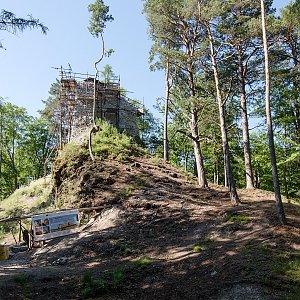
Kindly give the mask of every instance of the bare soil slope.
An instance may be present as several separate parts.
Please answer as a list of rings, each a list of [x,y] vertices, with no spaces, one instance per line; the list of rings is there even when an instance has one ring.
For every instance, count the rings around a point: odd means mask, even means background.
[[[168,165],[152,163],[148,160],[141,158],[135,161],[123,163],[112,160],[100,160],[93,162],[75,164],[72,168],[59,168],[55,174],[58,190],[62,192],[67,191],[67,186],[72,186],[71,205],[104,207],[78,234],[47,242],[43,247],[24,254],[20,254],[5,262],[0,262],[0,299],[213,299],[217,300],[238,299],[296,299],[300,275],[292,277],[289,272],[298,272],[294,265],[300,266],[300,221],[298,205],[285,204],[289,226],[279,226],[277,219],[273,194],[258,190],[238,190],[243,204],[237,207],[231,206],[228,192],[224,188],[212,186],[208,189],[201,189],[189,182],[187,176]],[[288,262],[294,262],[293,268]]]

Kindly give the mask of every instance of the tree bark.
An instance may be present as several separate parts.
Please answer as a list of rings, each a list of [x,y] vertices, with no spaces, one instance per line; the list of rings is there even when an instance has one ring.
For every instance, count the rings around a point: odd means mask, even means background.
[[[218,68],[217,65],[215,54],[213,38],[209,22],[206,22],[207,31],[209,40],[210,50],[210,54],[213,68],[215,83],[216,90],[219,110],[220,124],[222,139],[222,143],[226,170],[226,174],[231,201],[233,205],[239,205],[240,201],[237,193],[232,171],[230,160],[230,153],[227,134],[225,118],[225,110],[222,96],[220,88]]]
[[[276,161],[276,157],[274,140],[272,122],[271,116],[270,95],[270,78],[269,67],[268,50],[267,37],[265,17],[265,11],[264,0],[261,0],[262,27],[263,37],[263,41],[265,61],[265,74],[266,86],[265,88],[266,114],[268,133],[270,156],[272,168],[272,173],[274,189],[275,197],[277,212],[281,224],[287,224],[284,209],[281,198],[279,181],[278,178],[278,173]]]
[[[259,166],[256,167],[258,168],[256,168],[254,173],[255,181],[255,188],[260,188],[260,179]]]
[[[2,161],[3,153],[2,149],[0,149],[0,200],[2,197]]]
[[[96,109],[97,89],[97,80],[99,72],[97,65],[103,60],[105,53],[105,49],[104,38],[102,32],[100,32],[101,41],[102,45],[102,53],[99,59],[94,63],[95,73],[94,84],[93,103],[93,108],[92,117],[93,125],[90,130],[89,133],[89,139],[88,143],[89,149],[89,153],[92,161],[94,161],[95,160],[92,149],[92,134],[98,131],[99,131],[100,128],[96,125]],[[102,117],[102,108],[101,110],[101,119]],[[101,103],[101,109],[102,107],[102,101]]]
[[[189,125],[190,127],[192,137],[192,141],[194,149],[195,162],[197,171],[198,183],[201,188],[205,188],[208,187],[208,184],[205,172],[202,155],[200,142],[199,140],[198,117],[197,110],[194,103],[196,94],[195,87],[193,68],[191,64],[189,65],[188,76],[189,84],[191,100],[191,117]],[[187,52],[186,54],[188,58],[192,55],[193,51],[190,50],[188,45],[186,45]]]
[[[189,35],[191,32],[188,22],[181,19],[181,24],[183,28],[183,32],[181,35],[183,43],[185,47],[185,53],[187,61],[187,72],[189,89],[190,97],[190,105],[191,115],[189,125],[192,137],[193,148],[194,148],[195,163],[197,171],[198,183],[200,187],[204,188],[208,187],[208,183],[206,177],[203,161],[199,136],[198,121],[197,108],[195,104],[196,93],[196,89],[194,77],[195,72],[194,69],[194,63],[193,63],[195,51],[197,33],[195,29],[193,32],[192,37]]]
[[[214,166],[214,184],[219,185],[219,165],[218,161],[215,161]]]
[[[284,187],[285,195],[288,200],[289,198],[288,186],[287,173],[287,168],[286,163],[284,163],[283,168],[283,173]],[[286,126],[284,126],[284,161],[288,160],[287,159],[287,148],[286,141],[285,143],[287,137],[286,130]]]
[[[239,75],[239,79],[240,101],[241,105],[242,125],[243,138],[244,158],[245,169],[246,181],[246,188],[248,189],[252,189],[254,188],[253,177],[251,158],[250,144],[249,131],[248,119],[247,110],[246,91],[245,86],[244,69],[242,59],[242,55],[240,46],[237,47],[238,53]]]
[[[60,104],[59,102],[60,106],[59,119],[59,150],[62,150],[63,144],[63,131],[62,118],[63,120],[62,113],[62,98],[60,95]]]
[[[2,168],[3,152],[2,148],[3,142],[3,131],[2,118],[3,118],[1,110],[0,111],[1,115],[0,116],[0,200],[2,196]],[[0,100],[0,110],[1,108],[1,98]]]
[[[205,173],[203,161],[200,144],[197,123],[197,113],[194,111],[192,111],[190,124],[190,128],[192,135],[192,141],[194,149],[194,153],[196,166],[197,171],[198,183],[201,188],[205,188],[209,186],[208,185]]]
[[[296,142],[300,144],[300,115],[299,100],[295,97],[291,103],[291,107],[293,110],[295,120],[296,136]],[[293,37],[293,33],[290,33],[288,39],[291,41],[289,42],[291,49],[293,65],[292,70],[293,68],[293,72],[297,73],[299,67],[297,51],[298,46],[296,42],[293,42],[293,40],[297,41],[299,40],[299,36]],[[297,77],[298,76],[293,76],[293,81],[292,79],[293,87],[293,91],[294,95],[299,95],[299,81]]]
[[[190,127],[192,137],[192,141],[194,149],[195,162],[197,171],[198,183],[201,188],[205,188],[208,187],[208,183],[206,177],[203,161],[200,142],[199,140],[198,119],[197,110],[193,107],[194,105],[194,98],[196,94],[195,90],[195,86],[192,68],[191,65],[188,73],[189,75],[189,81],[191,100],[191,104],[192,108],[191,112]]]
[[[187,152],[185,152],[184,157],[184,171],[187,172],[187,171],[188,167],[187,169],[188,163],[189,153]]]
[[[169,68],[170,64],[168,59],[166,66],[165,76],[166,86],[166,96],[165,100],[164,117],[164,135],[163,139],[164,153],[164,160],[165,162],[169,161],[169,156],[168,129],[168,119],[169,101],[170,90],[169,75]]]
[[[16,166],[15,158],[15,154],[14,145],[11,152],[7,147],[7,153],[10,160],[11,167],[13,172],[14,189],[15,191],[18,187],[18,174]]]
[[[223,157],[224,163],[223,161],[224,176],[224,187],[228,188],[227,187],[229,186],[228,183],[227,175],[226,162],[225,152],[222,153],[224,153]]]

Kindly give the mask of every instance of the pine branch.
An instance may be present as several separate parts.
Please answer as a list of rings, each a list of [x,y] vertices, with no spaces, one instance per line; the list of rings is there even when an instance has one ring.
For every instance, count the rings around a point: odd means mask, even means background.
[[[28,19],[21,18],[17,18],[14,14],[10,12],[5,10],[1,10],[0,17],[0,30],[7,31],[15,35],[18,31],[22,32],[26,29],[30,29],[30,30],[38,28],[41,29],[42,33],[45,34],[47,33],[48,29],[46,26],[41,23],[40,23],[39,19],[35,19],[30,15],[29,14]]]

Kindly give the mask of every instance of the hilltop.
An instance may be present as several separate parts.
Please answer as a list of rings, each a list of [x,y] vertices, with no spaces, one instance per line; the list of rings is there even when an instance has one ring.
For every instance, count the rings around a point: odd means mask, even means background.
[[[50,241],[40,249],[35,249],[28,255],[20,255],[1,264],[0,291],[8,299],[79,299],[87,298],[94,299],[233,299],[233,295],[240,295],[241,299],[285,299],[293,286],[299,283],[300,250],[299,235],[299,207],[292,204],[286,204],[289,226],[279,226],[276,215],[273,194],[258,190],[249,191],[243,190],[239,191],[243,204],[238,207],[231,207],[228,193],[224,188],[213,186],[208,189],[200,189],[190,181],[187,175],[168,165],[140,157],[132,161],[124,162],[108,159],[82,162],[82,166],[73,168],[78,171],[70,183],[77,192],[83,196],[79,205],[103,205],[103,209],[76,235]]]
[[[35,248],[29,252],[16,254],[9,260],[0,262],[0,295],[5,295],[5,299],[191,299],[209,299],[216,300],[239,299],[299,299],[300,267],[300,213],[299,204],[295,202],[284,203],[289,225],[281,226],[277,219],[273,193],[260,190],[239,190],[242,205],[232,207],[227,189],[213,185],[206,189],[198,188],[192,176],[154,157],[149,157],[125,135],[111,136],[102,131],[101,142],[97,144],[100,136],[94,138],[95,161],[90,160],[86,145],[68,144],[53,165],[52,196],[57,208],[78,207],[98,207],[92,215],[83,215],[79,233],[67,237],[54,239],[45,243],[42,248]]]

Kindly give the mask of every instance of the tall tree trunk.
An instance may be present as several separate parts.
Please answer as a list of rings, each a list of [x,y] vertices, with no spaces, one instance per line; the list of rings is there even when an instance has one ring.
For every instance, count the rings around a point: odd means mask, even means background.
[[[225,151],[223,156],[224,160],[223,164],[224,174],[224,187],[228,188],[226,187],[230,186],[228,184],[227,171],[226,166],[226,162]]]
[[[268,133],[270,156],[272,168],[272,173],[274,188],[275,198],[278,216],[281,224],[287,224],[284,209],[282,202],[280,191],[280,187],[278,177],[278,173],[276,161],[275,147],[274,140],[272,122],[271,116],[270,97],[270,77],[269,70],[268,49],[267,38],[265,16],[265,11],[264,0],[261,0],[262,27],[263,37],[263,41],[265,61],[265,68],[266,86],[265,90],[266,98],[266,114]]]
[[[219,185],[219,166],[218,161],[215,161],[214,164],[214,184]]]
[[[188,163],[189,153],[186,151],[184,154],[184,171],[187,172]]]
[[[0,149],[0,200],[2,197],[2,161],[3,153],[2,149]]]
[[[214,146],[213,150],[214,164],[214,184],[220,185],[219,184],[219,174],[220,176],[219,167],[219,159],[218,154]]]
[[[164,135],[163,139],[164,153],[164,160],[165,162],[169,160],[169,154],[168,135],[168,119],[169,101],[170,90],[169,75],[169,70],[170,64],[168,59],[166,66],[165,76],[166,86],[166,96],[165,100],[164,119]]]
[[[194,148],[194,153],[196,166],[198,179],[198,183],[201,188],[205,188],[209,186],[208,185],[205,173],[203,161],[200,144],[199,139],[198,129],[197,122],[197,113],[194,111],[192,111],[190,124],[190,128],[192,135],[192,141]]]
[[[259,166],[256,167],[258,168],[256,168],[254,173],[255,181],[255,188],[258,188],[259,190],[260,186],[260,179]]]
[[[288,200],[289,198],[288,188],[287,173],[287,169],[285,164],[284,163],[283,169],[284,167],[283,172],[284,188],[285,196]]]
[[[2,115],[0,115],[0,200],[2,197],[2,168],[3,152],[2,148],[3,142],[3,130],[2,119]],[[1,106],[1,101],[0,104]]]
[[[18,187],[18,177],[16,165],[15,156],[15,133],[13,133],[12,142],[12,152],[10,157],[11,159],[11,163],[13,172],[14,180],[14,189],[15,191]]]
[[[209,22],[206,22],[207,31],[209,40],[211,57],[214,75],[216,91],[217,95],[218,105],[219,110],[220,124],[222,139],[222,144],[223,148],[226,171],[227,182],[228,182],[231,201],[233,205],[239,205],[240,201],[237,193],[232,171],[230,160],[230,153],[227,134],[225,118],[225,110],[221,93],[219,80],[219,76],[215,54],[213,38]]]
[[[297,96],[299,95],[299,80],[297,76],[293,76],[293,81],[292,79],[293,87],[293,93],[295,98],[291,101],[291,105],[292,107],[295,120],[296,136],[296,142],[300,144],[300,115],[299,100]],[[293,65],[292,70],[293,68],[293,72],[297,73],[299,68],[298,58],[297,51],[297,43],[293,43],[293,39],[297,41],[299,38],[298,34],[297,36],[293,38],[293,34],[291,33],[290,37],[291,41],[292,42],[290,42],[292,55]]]
[[[93,162],[95,159],[93,154],[92,145],[92,134],[95,133],[100,130],[99,126],[96,125],[96,109],[97,91],[98,93],[97,86],[97,80],[99,72],[97,65],[103,60],[105,53],[105,49],[104,38],[102,32],[100,32],[101,41],[102,49],[102,53],[100,57],[94,64],[95,71],[94,84],[93,103],[92,117],[93,127],[92,126],[89,132],[89,139],[88,143],[89,149],[89,153],[92,160]],[[101,101],[101,118],[103,118],[102,113],[102,98]]]
[[[60,106],[59,119],[59,150],[62,150],[63,140],[63,128],[62,121],[63,123],[62,108],[62,96],[60,96],[60,104],[59,102]]]
[[[7,147],[7,153],[10,160],[11,169],[13,173],[14,190],[16,190],[18,187],[18,174],[16,166],[14,149],[14,145],[11,153]]]
[[[194,99],[196,95],[195,88],[194,75],[192,66],[190,64],[188,73],[189,79],[189,83],[191,99],[191,117],[189,125],[190,127],[192,138],[193,147],[194,147],[195,162],[197,170],[198,183],[200,187],[204,188],[208,187],[208,184],[205,172],[202,155],[200,141],[199,141],[198,118],[197,110],[194,106]],[[189,55],[186,56],[189,57]]]
[[[240,46],[237,47],[238,53],[239,75],[239,79],[240,101],[241,105],[242,125],[243,138],[244,158],[245,169],[246,181],[246,189],[250,189],[254,188],[253,177],[252,167],[251,160],[251,156],[250,143],[249,132],[248,117],[247,110],[246,91],[245,87],[244,68],[242,60],[242,52]]]
[[[284,187],[285,195],[288,200],[289,198],[288,187],[287,172],[287,168],[286,163],[284,163],[283,168],[283,173]],[[284,126],[284,161],[288,160],[287,159],[287,148],[286,141],[285,143],[287,137],[286,132],[286,126]]]

